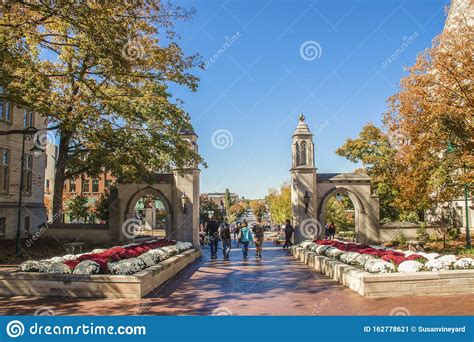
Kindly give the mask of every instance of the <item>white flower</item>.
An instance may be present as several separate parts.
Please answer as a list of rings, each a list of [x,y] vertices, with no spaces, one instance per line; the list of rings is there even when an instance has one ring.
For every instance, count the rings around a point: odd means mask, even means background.
[[[355,252],[347,252],[342,254],[341,254],[339,259],[340,261],[350,265],[353,265],[356,258],[362,254]]]
[[[398,265],[398,272],[404,273],[413,272],[418,272],[422,270],[424,265],[421,263],[417,261],[413,260],[408,260],[410,261],[404,261]]]
[[[60,258],[64,261],[76,259],[78,256],[79,255],[67,254],[63,256]]]
[[[457,259],[456,256],[452,255],[444,255],[446,256],[437,257],[439,258],[429,260],[425,265],[425,269],[429,270],[430,271],[434,271],[449,270]]]
[[[142,269],[147,267],[146,266],[143,261],[138,258],[129,258],[131,259],[122,260],[117,262],[109,263],[108,265],[109,269],[112,274],[121,275],[130,275],[138,272]]]
[[[374,273],[388,273],[395,272],[395,268],[393,264],[389,262],[384,261],[380,259],[372,259],[368,261],[367,261],[364,267],[364,268],[367,272]]]
[[[336,259],[345,252],[335,247],[333,247],[326,250],[325,254],[329,257],[333,259]]]
[[[371,255],[367,254],[361,254],[354,259],[353,264],[358,267],[363,269],[366,263],[370,260],[376,259],[375,258],[375,257]]]
[[[317,247],[316,248],[315,252],[321,255],[324,255],[324,252],[332,246],[324,245],[320,245]]]
[[[410,250],[405,251],[403,252],[406,257],[407,257],[414,254],[419,254],[415,252]]]
[[[46,272],[47,269],[46,264],[39,261],[32,260],[28,260],[19,265],[19,267],[20,271],[25,272]]]
[[[100,253],[105,251],[107,249],[95,249],[91,251],[90,254],[95,254]]]
[[[306,240],[302,242],[298,245],[304,249],[309,249],[310,247],[313,243],[314,242],[310,240]]]
[[[81,262],[74,268],[73,274],[83,274],[81,275],[88,274],[96,274],[100,272],[100,266],[97,262],[90,260],[86,260]]]
[[[458,260],[453,264],[453,268],[456,269],[460,270],[467,269],[474,269],[474,259],[472,258],[462,258]]]
[[[321,246],[315,243],[312,245],[311,246],[309,250],[312,252],[315,252],[316,254],[317,247]]]
[[[422,256],[429,260],[433,260],[439,256],[439,254],[437,253],[433,253],[417,252],[419,253],[415,253]]]
[[[139,256],[138,259],[139,259],[147,266],[145,267],[150,267],[156,264],[158,262],[155,260],[159,260],[159,258],[152,253],[149,253],[153,251],[149,251]]]
[[[46,272],[48,273],[55,274],[69,274],[71,273],[71,269],[68,266],[61,262],[54,262],[56,263],[51,263],[47,268]]]

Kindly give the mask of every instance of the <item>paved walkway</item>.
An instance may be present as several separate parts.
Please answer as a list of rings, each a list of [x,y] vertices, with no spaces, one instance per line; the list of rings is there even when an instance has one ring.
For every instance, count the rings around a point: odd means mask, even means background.
[[[52,312],[56,315],[201,315],[222,314],[245,315],[388,315],[392,312],[400,314],[409,312],[413,315],[454,315],[471,314],[474,307],[474,296],[460,295],[421,297],[404,297],[376,299],[365,298],[330,279],[313,271],[305,265],[297,261],[280,247],[274,247],[269,243],[262,260],[255,260],[252,249],[249,261],[242,261],[240,250],[234,249],[231,253],[231,261],[210,261],[206,251],[202,259],[195,262],[147,298],[139,300],[97,300],[54,298],[34,298],[16,297],[8,299],[0,298],[0,315],[33,315],[35,311]]]

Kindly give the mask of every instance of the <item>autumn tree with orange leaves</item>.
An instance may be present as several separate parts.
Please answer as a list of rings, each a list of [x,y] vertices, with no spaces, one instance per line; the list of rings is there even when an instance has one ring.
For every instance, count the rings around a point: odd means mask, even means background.
[[[474,72],[473,55],[473,29],[462,16],[455,25],[434,39],[432,47],[419,54],[414,65],[408,69],[409,74],[401,80],[399,91],[388,99],[388,109],[383,118],[384,129],[379,129],[370,124],[365,127],[357,140],[350,139],[336,152],[354,162],[362,162],[365,171],[371,175],[375,184],[374,191],[380,195],[382,209],[396,209],[397,213],[422,212],[431,208],[437,203],[462,197],[462,190],[465,184],[472,184],[474,177],[473,169],[474,133],[473,79]],[[448,154],[448,146],[454,147],[454,153]],[[392,210],[390,219],[394,219]]]

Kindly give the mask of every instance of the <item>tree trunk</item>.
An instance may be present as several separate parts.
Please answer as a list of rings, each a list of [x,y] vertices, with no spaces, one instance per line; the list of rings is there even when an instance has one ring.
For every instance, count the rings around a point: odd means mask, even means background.
[[[60,141],[57,160],[56,162],[55,177],[54,185],[53,204],[53,213],[52,222],[59,223],[63,221],[63,217],[62,213],[63,209],[63,194],[64,190],[65,176],[66,166],[68,158],[68,150],[71,134],[69,133],[60,132]]]

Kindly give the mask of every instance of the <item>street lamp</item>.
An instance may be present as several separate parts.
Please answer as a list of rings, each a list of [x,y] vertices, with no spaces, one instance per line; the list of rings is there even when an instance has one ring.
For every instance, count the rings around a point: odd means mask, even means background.
[[[310,200],[310,194],[309,196],[308,191],[306,191],[304,197],[303,197],[305,208],[305,212],[307,215],[308,211],[308,208]]]
[[[19,256],[21,255],[21,248],[20,244],[21,236],[21,228],[22,206],[22,199],[24,187],[25,150],[25,142],[27,137],[31,137],[35,135],[39,130],[34,127],[28,127],[23,130],[22,135],[22,149],[20,171],[19,193],[18,206],[18,211],[16,237],[16,255]],[[33,147],[30,151],[31,151],[36,157],[45,151],[37,146],[37,142],[35,140]]]
[[[184,191],[181,197],[182,212],[185,213],[186,213],[186,206],[188,199],[188,198]]]
[[[469,189],[469,183],[465,183],[464,186],[464,194],[465,210],[466,232],[466,246],[467,250],[472,248],[471,241],[469,225],[469,209],[468,205]],[[456,147],[449,141],[448,140],[448,145],[446,150],[446,154],[449,160],[453,160],[455,158],[456,154]],[[466,173],[467,170],[467,166],[464,162],[463,167],[463,168]]]

